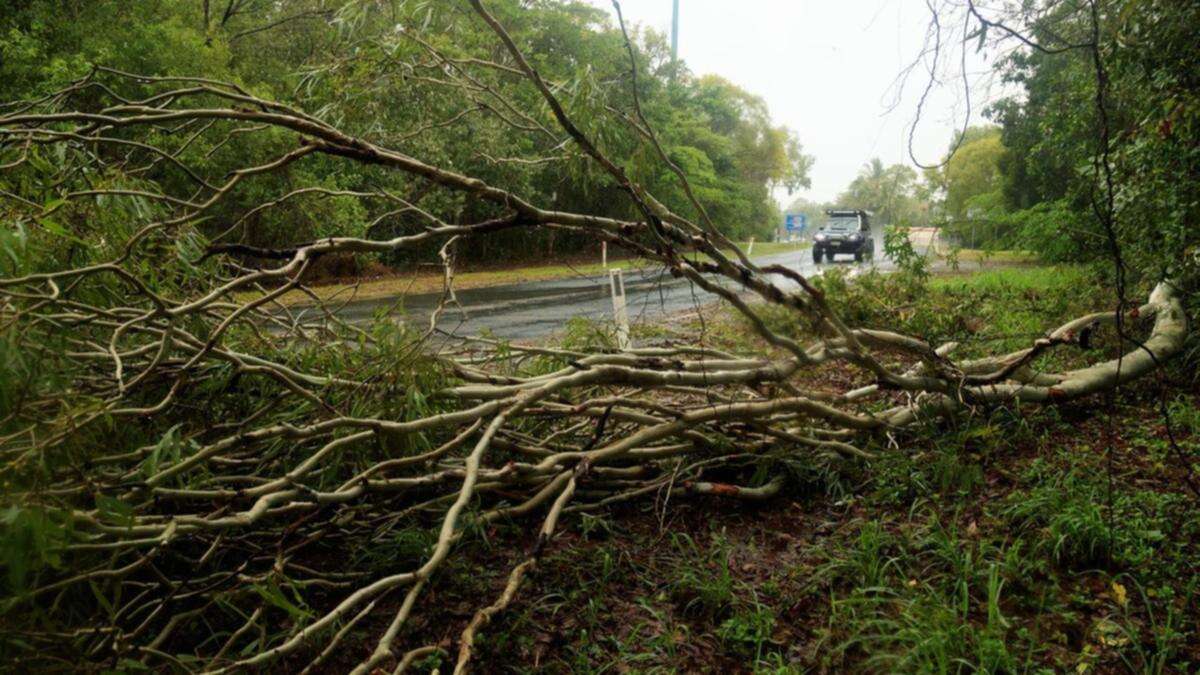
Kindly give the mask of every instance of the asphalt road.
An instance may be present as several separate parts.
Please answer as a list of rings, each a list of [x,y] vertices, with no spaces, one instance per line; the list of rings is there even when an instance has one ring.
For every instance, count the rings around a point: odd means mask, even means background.
[[[541,337],[562,331],[570,318],[580,316],[598,320],[611,319],[613,311],[608,274],[529,282],[457,291],[462,310],[448,304],[439,321],[439,329],[464,336],[477,335],[486,332],[503,339],[522,340]],[[624,276],[630,323],[651,322],[714,302],[717,298],[687,281],[673,278],[661,268],[627,271]],[[375,299],[347,304],[337,314],[353,323],[366,322],[380,313],[424,327],[441,294],[422,294],[395,298]],[[892,265],[880,255],[881,238],[876,238],[877,257],[874,262],[854,263],[849,256],[841,256],[838,262],[814,264],[810,249],[753,258],[758,265],[783,264],[809,277],[831,266],[860,268],[873,265],[886,269]],[[778,284],[785,284],[783,277],[775,277]],[[732,287],[734,282],[724,282],[725,286]]]

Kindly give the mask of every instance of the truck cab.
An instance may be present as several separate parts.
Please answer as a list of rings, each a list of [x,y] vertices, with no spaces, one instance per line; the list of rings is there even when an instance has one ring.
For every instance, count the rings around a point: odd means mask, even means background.
[[[820,263],[823,259],[832,263],[836,254],[852,254],[857,262],[873,258],[874,244],[871,234],[869,211],[854,209],[831,209],[826,211],[826,220],[814,235],[812,248],[814,263]]]

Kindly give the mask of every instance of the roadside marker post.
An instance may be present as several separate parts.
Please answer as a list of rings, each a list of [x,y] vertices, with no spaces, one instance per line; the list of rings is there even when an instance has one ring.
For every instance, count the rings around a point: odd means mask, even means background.
[[[624,350],[630,349],[630,329],[627,311],[625,288],[621,269],[610,270],[610,284],[612,295],[614,322],[616,326],[616,336],[619,349]]]
[[[747,257],[748,256],[752,255],[755,239],[754,237],[750,237],[746,253]]]
[[[607,241],[602,241],[602,265],[603,269],[608,269],[607,260]]]

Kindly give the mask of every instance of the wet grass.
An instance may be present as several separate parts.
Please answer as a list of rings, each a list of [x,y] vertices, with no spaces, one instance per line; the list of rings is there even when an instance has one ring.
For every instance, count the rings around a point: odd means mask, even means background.
[[[1030,251],[1007,250],[967,249],[952,249],[945,251],[939,258],[948,263],[958,262],[965,269],[977,268],[990,264],[1034,264],[1038,259],[1037,253]]]

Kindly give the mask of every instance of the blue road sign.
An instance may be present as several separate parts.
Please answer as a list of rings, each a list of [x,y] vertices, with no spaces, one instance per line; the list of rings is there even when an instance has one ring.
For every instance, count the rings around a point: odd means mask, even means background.
[[[799,233],[804,231],[807,226],[807,216],[803,214],[786,214],[786,228],[789,233]]]

